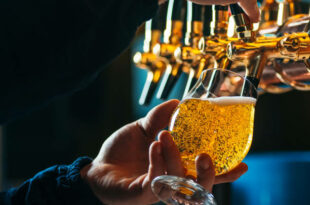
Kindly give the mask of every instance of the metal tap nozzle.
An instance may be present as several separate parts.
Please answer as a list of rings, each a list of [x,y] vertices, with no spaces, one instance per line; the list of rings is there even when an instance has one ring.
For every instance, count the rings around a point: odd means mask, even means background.
[[[246,42],[251,42],[255,41],[256,35],[256,34],[253,30],[253,25],[250,21],[248,17],[241,8],[238,4],[231,4],[230,7],[231,13],[235,21],[236,28],[236,32],[238,36],[238,38]]]
[[[149,104],[151,100],[158,83],[162,76],[166,67],[167,62],[162,58],[153,53],[153,48],[160,42],[161,38],[160,16],[163,12],[163,8],[159,10],[159,11],[157,16],[153,19],[146,22],[145,27],[145,37],[143,49],[143,53],[138,52],[134,55],[133,60],[137,67],[147,70],[147,77],[139,100],[139,104],[144,105]]]
[[[164,74],[158,91],[156,97],[160,99],[166,99],[169,95],[172,89],[180,75],[182,71],[182,66],[176,59],[174,54],[176,49],[180,47],[182,43],[183,31],[183,22],[184,14],[183,10],[185,9],[184,5],[185,1],[183,0],[170,0],[169,3],[167,17],[167,23],[166,28],[164,34],[164,42],[156,46],[155,51],[157,55],[167,59],[168,63],[167,67]]]

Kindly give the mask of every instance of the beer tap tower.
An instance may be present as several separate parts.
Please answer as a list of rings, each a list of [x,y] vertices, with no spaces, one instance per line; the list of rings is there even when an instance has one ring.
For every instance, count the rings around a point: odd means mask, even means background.
[[[159,43],[159,38],[154,35],[150,35],[145,39],[155,38],[146,42],[157,42],[152,44],[152,49],[145,49],[143,53],[152,53],[157,66],[148,66],[149,72],[159,71],[158,76],[163,76],[157,97],[165,100],[181,72],[187,73],[188,77],[184,93],[186,94],[204,69],[213,68],[228,69],[242,74],[263,92],[279,93],[286,92],[292,89],[303,90],[310,90],[310,50],[309,23],[310,19],[309,14],[301,13],[300,2],[293,0],[276,1],[268,0],[262,4],[262,18],[258,30],[254,30],[253,25],[237,3],[229,6],[231,15],[235,23],[235,33],[231,38],[227,34],[229,26],[229,12],[226,6],[212,6],[212,23],[202,19],[207,14],[205,7],[181,0],[170,0],[168,8],[166,26],[163,43]],[[183,44],[183,23],[182,16],[186,7],[187,9],[186,31]],[[203,30],[209,26],[211,35],[206,35]],[[142,96],[149,96],[144,89]],[[142,68],[140,61],[135,61]],[[143,104],[141,98],[139,104]],[[149,89],[150,94],[154,91]]]
[[[168,63],[166,59],[159,56],[155,54],[153,50],[156,45],[161,42],[161,34],[162,36],[161,27],[160,16],[165,11],[161,8],[154,19],[150,20],[145,23],[145,36],[143,49],[143,53],[138,52],[135,54],[133,59],[138,68],[147,69],[147,78],[141,95],[139,100],[139,104],[144,105],[149,104],[152,98],[156,88],[166,68]]]

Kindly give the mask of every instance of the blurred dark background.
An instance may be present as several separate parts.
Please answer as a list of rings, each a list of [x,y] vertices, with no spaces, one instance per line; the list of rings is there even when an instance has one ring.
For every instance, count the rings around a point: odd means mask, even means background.
[[[87,88],[78,92],[73,95],[57,99],[48,105],[16,120],[3,127],[3,188],[11,187],[32,176],[39,171],[56,164],[69,164],[78,157],[86,155],[91,157],[95,157],[105,139],[112,133],[123,125],[133,120],[131,98],[131,73],[130,62],[131,56],[129,48],[119,56],[112,64],[105,68],[95,81],[90,84]]]
[[[139,33],[132,47],[121,54],[112,64],[105,68],[98,78],[85,89],[78,92],[73,95],[58,99],[46,106],[12,122],[2,128],[2,147],[1,151],[2,169],[0,173],[2,177],[1,184],[2,190],[19,184],[24,180],[31,177],[39,171],[56,164],[69,164],[78,157],[86,155],[91,157],[95,157],[105,139],[116,130],[125,124],[145,115],[154,106],[162,101],[153,99],[152,103],[147,107],[141,107],[138,103],[138,99],[141,92],[146,75],[146,71],[134,67],[131,60],[134,52],[142,49],[143,34]],[[264,94],[259,98],[256,109],[254,139],[250,154],[256,153],[282,151],[301,151],[310,150],[310,131],[308,122],[310,111],[310,92],[293,91],[288,93],[278,95]],[[230,196],[228,189],[229,185],[223,185],[216,188],[219,204],[229,204]],[[181,77],[170,98],[180,98],[184,81]]]

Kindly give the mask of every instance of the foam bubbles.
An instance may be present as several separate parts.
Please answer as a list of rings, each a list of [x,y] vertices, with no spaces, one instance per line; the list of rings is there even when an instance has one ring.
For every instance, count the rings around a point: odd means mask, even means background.
[[[208,101],[213,104],[222,105],[227,105],[244,104],[256,104],[256,99],[252,97],[233,96],[232,96],[222,96],[224,97],[211,98],[205,99]]]

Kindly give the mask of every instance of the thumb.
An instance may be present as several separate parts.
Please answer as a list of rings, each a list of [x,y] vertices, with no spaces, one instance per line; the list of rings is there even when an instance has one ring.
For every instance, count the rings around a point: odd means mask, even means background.
[[[155,137],[159,131],[165,128],[168,124],[170,120],[170,118],[173,112],[176,108],[180,101],[176,100],[170,100],[166,102],[159,105],[154,108],[148,113],[146,117],[143,118],[138,121],[139,124],[144,130],[147,134],[149,136]]]
[[[239,2],[239,4],[243,9],[248,17],[249,17],[251,22],[254,23],[259,22],[260,16],[259,7],[258,9],[257,1],[255,0],[243,0]]]
[[[196,160],[197,178],[197,182],[203,186],[210,192],[212,192],[212,188],[215,180],[215,173],[214,166],[212,162],[212,160],[208,154],[203,153],[198,156],[197,156]]]

